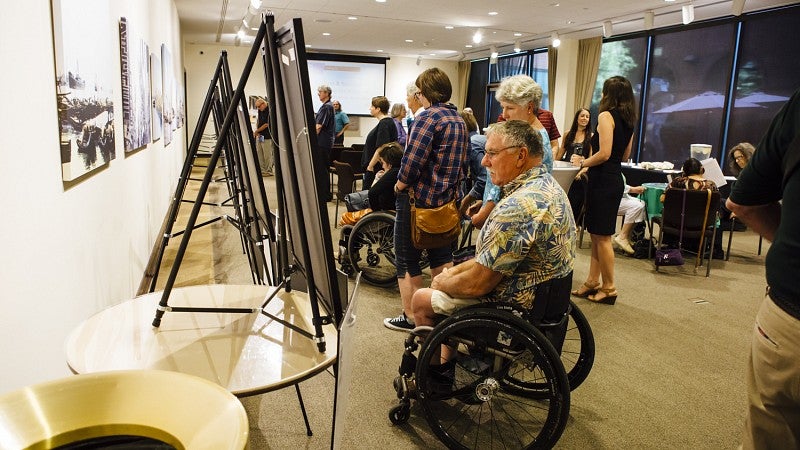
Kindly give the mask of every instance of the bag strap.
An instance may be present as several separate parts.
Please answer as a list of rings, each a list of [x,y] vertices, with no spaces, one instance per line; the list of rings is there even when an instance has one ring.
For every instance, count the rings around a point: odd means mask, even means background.
[[[707,199],[704,216],[703,218],[702,233],[700,237],[699,251],[696,257],[696,262],[695,267],[699,266],[701,256],[704,251],[704,241],[710,204],[712,194],[711,189],[706,189],[707,193]],[[714,249],[711,249],[712,254]]]

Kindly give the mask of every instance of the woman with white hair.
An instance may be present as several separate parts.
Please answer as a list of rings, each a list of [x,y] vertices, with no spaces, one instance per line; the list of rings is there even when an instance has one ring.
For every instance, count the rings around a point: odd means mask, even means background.
[[[548,172],[552,172],[553,162],[553,148],[557,149],[559,134],[550,112],[540,108],[543,94],[541,86],[528,75],[515,75],[502,80],[496,92],[495,97],[502,107],[502,115],[505,120],[522,120],[527,122],[541,134],[545,149],[543,163]],[[539,116],[549,118],[545,120],[552,124],[549,131]]]

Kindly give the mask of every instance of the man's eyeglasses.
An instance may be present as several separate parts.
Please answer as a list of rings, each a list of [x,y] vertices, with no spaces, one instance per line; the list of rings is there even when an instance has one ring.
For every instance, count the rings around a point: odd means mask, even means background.
[[[519,148],[522,146],[516,145],[511,145],[513,146],[508,146],[500,149],[494,150],[486,150],[485,153],[491,160],[505,150],[507,150],[513,148]]]

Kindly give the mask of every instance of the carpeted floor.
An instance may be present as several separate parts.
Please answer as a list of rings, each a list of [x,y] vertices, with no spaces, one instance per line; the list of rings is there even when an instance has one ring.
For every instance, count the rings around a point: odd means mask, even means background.
[[[593,327],[597,352],[595,365],[587,380],[572,393],[569,423],[556,448],[568,449],[673,448],[712,449],[735,448],[739,442],[745,403],[744,369],[755,312],[764,294],[764,257],[756,255],[758,237],[750,231],[735,233],[730,261],[713,260],[710,278],[704,278],[704,269],[693,275],[692,264],[681,267],[666,267],[657,274],[651,262],[617,255],[615,266],[619,298],[615,306],[599,305],[575,299]],[[399,290],[377,288],[364,283],[360,292],[358,319],[353,349],[354,366],[348,409],[342,424],[344,433],[342,449],[409,448],[442,448],[415,406],[409,424],[395,427],[388,421],[388,410],[398,402],[391,385],[400,361],[404,334],[386,329],[381,320],[400,312]],[[251,449],[328,448],[330,444],[334,379],[328,371],[300,384],[314,436],[307,437],[294,388],[242,399],[251,421]],[[217,283],[251,283],[246,258],[234,250],[239,243],[235,228],[220,223],[213,226],[214,278]],[[575,269],[575,284],[583,280],[588,270],[589,252],[586,241],[578,253]],[[270,204],[274,208],[274,178],[265,178]],[[332,229],[334,243],[338,240],[338,229]],[[333,222],[334,202],[328,208]]]

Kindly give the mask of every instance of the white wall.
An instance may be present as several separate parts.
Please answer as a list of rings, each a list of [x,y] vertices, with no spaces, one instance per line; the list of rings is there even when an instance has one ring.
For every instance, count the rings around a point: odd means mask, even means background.
[[[0,348],[5,368],[0,374],[0,393],[35,383],[69,375],[63,346],[68,335],[80,322],[99,310],[130,298],[135,294],[182,165],[185,151],[183,129],[178,129],[170,145],[164,149],[162,140],[126,157],[123,148],[120,85],[115,90],[116,160],[70,187],[62,183],[56,103],[54,57],[49,2],[8,2],[0,16],[0,50],[5,66],[0,75],[4,101],[0,105],[0,158],[4,169],[0,184],[4,197],[0,234],[3,240],[0,262]],[[140,2],[111,2],[110,30],[116,31],[118,17],[126,16],[155,53],[166,42],[173,55],[176,78],[183,80],[178,14],[172,0],[152,0]],[[113,34],[114,56],[109,62],[119,75],[119,37]]]
[[[230,46],[187,44],[185,46],[185,66],[187,70],[188,119],[193,128],[196,122],[221,52],[225,49],[231,70],[231,77],[235,85],[240,77],[250,50],[250,46]],[[416,65],[416,58],[393,57],[387,61],[386,74],[386,96],[392,104],[400,102],[405,103],[407,84],[414,81],[421,72],[432,67],[439,67],[449,76],[453,87],[454,97],[451,102],[458,104],[458,90],[457,62],[431,60],[423,59],[420,65]],[[345,144],[363,143],[367,135],[377,122],[373,117],[350,117],[351,121],[359,121],[358,131],[345,131]],[[255,65],[246,85],[246,95],[266,95],[263,68],[259,60]],[[333,92],[333,99],[337,94]]]

